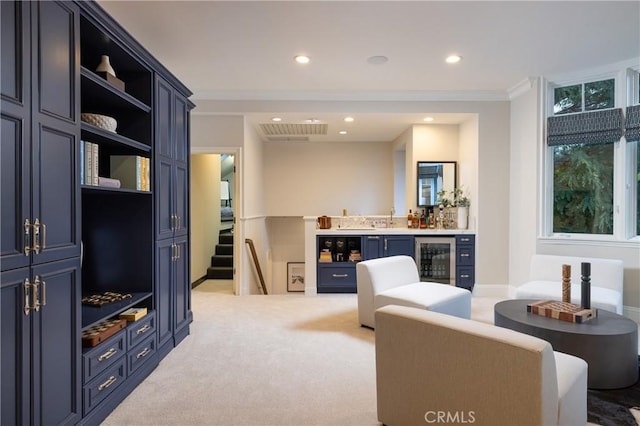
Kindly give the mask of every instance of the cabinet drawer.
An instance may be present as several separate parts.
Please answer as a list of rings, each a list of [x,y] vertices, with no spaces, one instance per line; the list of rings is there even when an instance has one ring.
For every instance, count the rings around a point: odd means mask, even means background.
[[[457,265],[462,266],[470,266],[474,265],[474,246],[459,246],[456,248],[457,256]]]
[[[97,375],[116,362],[118,358],[124,355],[127,351],[126,338],[126,329],[119,332],[94,348],[83,352],[83,384],[88,383]]]
[[[474,245],[475,243],[475,237],[473,236],[468,236],[460,235],[456,237],[456,244],[459,245]]]
[[[457,274],[456,279],[456,286],[464,288],[471,290],[473,287],[475,279],[474,274],[474,266],[468,266],[466,267],[456,267]]]
[[[318,273],[318,285],[317,283],[318,292],[356,292],[356,273],[355,264],[348,264],[350,265],[336,266],[323,266],[319,268]]]
[[[113,365],[108,368],[100,374],[93,380],[83,387],[83,411],[85,416],[95,407],[116,389],[119,385],[125,381],[126,375],[126,356],[122,356],[115,361]]]
[[[150,311],[147,315],[138,321],[131,323],[127,326],[128,343],[128,347],[132,348],[138,344],[141,341],[146,338],[150,335],[155,335],[155,311]]]
[[[127,355],[128,361],[128,373],[129,375],[136,371],[136,369],[140,367],[148,357],[156,352],[156,336],[151,334],[148,338],[135,347],[136,348],[131,349]]]

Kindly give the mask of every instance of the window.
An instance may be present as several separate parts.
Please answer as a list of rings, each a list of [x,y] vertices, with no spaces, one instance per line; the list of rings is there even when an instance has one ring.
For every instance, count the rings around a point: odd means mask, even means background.
[[[547,232],[551,234],[579,234],[588,239],[596,238],[610,238],[623,240],[640,235],[640,151],[638,147],[640,135],[640,93],[640,73],[629,70],[626,82],[613,78],[580,82],[549,87],[553,103],[547,123],[547,165],[552,182],[549,203],[549,228]],[[616,84],[626,83],[627,102],[616,100]],[[623,175],[631,185],[628,191],[622,179]],[[619,106],[624,104],[637,105],[624,110]]]
[[[600,109],[613,108],[615,105],[615,79],[604,80],[554,88],[554,115],[596,110]]]
[[[613,234],[613,184],[614,162],[613,144],[600,144],[596,145],[577,144],[553,146],[553,233]]]

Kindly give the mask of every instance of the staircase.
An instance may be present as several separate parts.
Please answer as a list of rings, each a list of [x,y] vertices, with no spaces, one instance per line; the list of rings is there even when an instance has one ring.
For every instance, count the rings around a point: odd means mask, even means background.
[[[211,265],[207,270],[207,279],[233,279],[233,242],[234,238],[233,233],[221,231],[219,235],[219,241],[215,248],[215,253],[211,258]]]

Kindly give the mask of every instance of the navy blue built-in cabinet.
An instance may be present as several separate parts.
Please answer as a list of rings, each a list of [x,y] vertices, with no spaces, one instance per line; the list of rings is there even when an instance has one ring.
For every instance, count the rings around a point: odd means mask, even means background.
[[[159,310],[158,325],[159,351],[161,358],[188,335],[188,325],[192,321],[190,292],[188,231],[189,225],[189,113],[194,105],[167,80],[157,76],[155,81],[156,103],[155,195],[156,231],[156,269],[155,273],[156,291],[156,301],[163,309]]]
[[[94,1],[2,1],[1,116],[1,237],[0,268],[1,363],[0,424],[25,425],[58,424],[99,424],[158,364],[160,359],[189,334],[191,316],[189,264],[188,201],[190,91],[159,63]],[[124,155],[150,159],[150,184],[148,189],[112,188],[81,183],[81,141],[91,142],[99,148],[98,175],[111,176],[111,157]],[[130,307],[147,307],[147,315],[93,348],[82,348],[82,331],[116,317]],[[99,307],[81,304],[83,296],[113,291],[131,296],[123,301]],[[103,114],[117,119],[116,133],[81,121],[81,113]],[[124,83],[124,89],[94,71],[104,55],[108,56],[118,78]],[[166,158],[169,166],[168,176],[163,175]]]

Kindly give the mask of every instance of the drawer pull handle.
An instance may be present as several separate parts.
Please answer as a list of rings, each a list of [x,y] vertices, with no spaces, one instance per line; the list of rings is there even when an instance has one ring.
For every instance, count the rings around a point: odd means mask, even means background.
[[[103,383],[98,387],[98,391],[101,391],[107,388],[117,381],[117,379],[116,377],[112,375]]]
[[[460,241],[463,242],[468,242],[471,240],[468,238],[461,238]]]
[[[137,360],[138,359],[147,355],[151,352],[149,348],[145,348],[145,349],[136,355]]]
[[[98,359],[99,362],[101,362],[110,358],[117,353],[117,350],[113,348],[110,348],[108,351],[101,355]]]
[[[137,336],[138,335],[142,333],[144,333],[150,329],[151,329],[151,327],[148,323],[141,328],[136,331]]]
[[[344,278],[348,277],[348,274],[332,274],[332,277],[335,278]]]
[[[467,253],[463,253],[462,252],[461,257],[468,257],[471,255]]]
[[[368,236],[367,238],[370,240],[378,240],[381,238],[378,236]]]
[[[460,277],[463,278],[468,278],[471,277],[467,274],[461,274]]]

